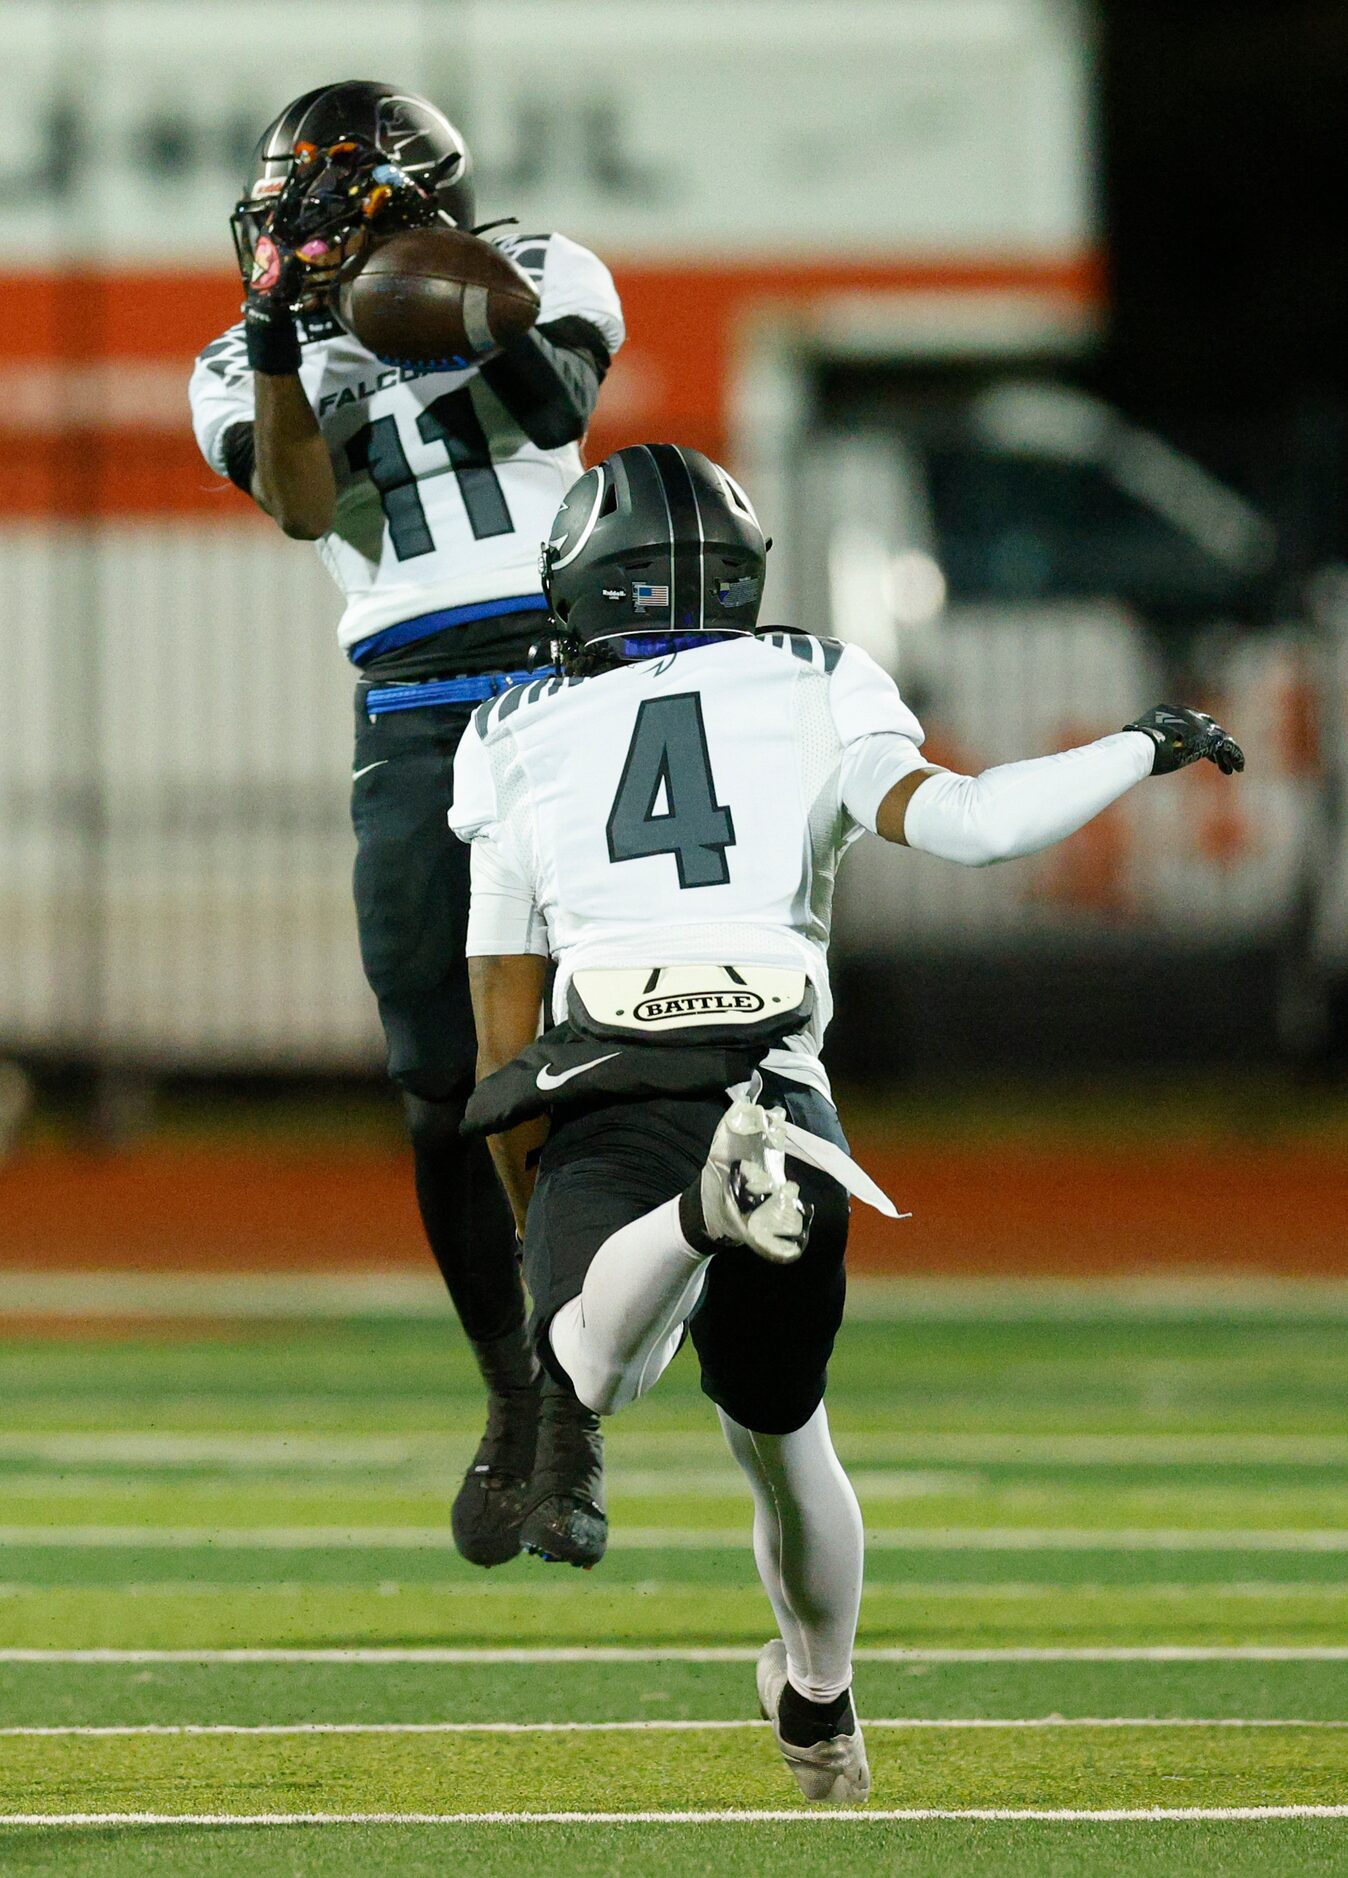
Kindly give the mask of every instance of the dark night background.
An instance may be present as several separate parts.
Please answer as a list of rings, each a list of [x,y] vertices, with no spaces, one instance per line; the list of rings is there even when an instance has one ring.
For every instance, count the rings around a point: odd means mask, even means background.
[[[1348,556],[1342,488],[1348,461],[1348,269],[1345,265],[1345,142],[1348,138],[1348,6],[1320,0],[1171,0],[1106,0],[1101,10],[1101,109],[1106,226],[1112,308],[1110,338],[1100,364],[1099,388],[1134,417],[1155,427],[1259,502],[1279,527],[1287,575]]]

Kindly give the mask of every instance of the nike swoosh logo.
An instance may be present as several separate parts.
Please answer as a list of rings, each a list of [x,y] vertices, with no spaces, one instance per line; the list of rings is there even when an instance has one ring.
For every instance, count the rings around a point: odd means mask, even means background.
[[[536,1084],[540,1091],[546,1092],[556,1089],[576,1077],[622,1054],[616,1051],[562,1072],[553,1072],[549,1066],[542,1066],[536,1075]]]
[[[372,770],[385,764],[390,759],[380,759],[352,772],[352,782],[356,781]]]

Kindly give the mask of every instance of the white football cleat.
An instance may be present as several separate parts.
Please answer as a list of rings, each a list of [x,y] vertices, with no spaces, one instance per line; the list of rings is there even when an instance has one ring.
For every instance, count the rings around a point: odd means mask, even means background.
[[[826,1805],[862,1805],[869,1799],[871,1780],[861,1728],[854,1720],[854,1732],[825,1739],[805,1747],[783,1740],[777,1714],[788,1679],[785,1644],[778,1638],[766,1645],[757,1660],[756,1682],[762,1715],[770,1722],[776,1744],[806,1799]]]
[[[785,1176],[785,1111],[780,1108],[769,1110],[742,1099],[733,1103],[719,1123],[700,1180],[700,1197],[706,1229],[711,1237],[745,1246],[767,1261],[784,1264],[798,1260],[806,1246],[812,1210],[800,1202],[798,1184]]]

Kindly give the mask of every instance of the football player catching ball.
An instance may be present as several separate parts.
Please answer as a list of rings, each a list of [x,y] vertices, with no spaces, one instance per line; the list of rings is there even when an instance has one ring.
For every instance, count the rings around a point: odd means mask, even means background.
[[[357,669],[352,811],[357,843],[355,890],[363,965],[380,1007],[391,1077],[405,1095],[422,1222],[489,1391],[487,1429],[453,1506],[454,1537],[465,1558],[488,1567],[528,1549],[586,1566],[605,1550],[601,1446],[596,1417],[540,1372],[528,1335],[512,1217],[483,1145],[458,1133],[477,1055],[464,956],[469,891],[468,856],[448,828],[454,753],[475,708],[533,674],[549,634],[537,554],[561,499],[582,469],[578,446],[625,328],[610,272],[596,256],[559,233],[493,235],[540,299],[536,323],[505,350],[419,363],[374,356],[337,318],[340,291],[385,236],[435,226],[475,231],[471,159],[461,134],[433,104],[383,83],[352,81],[326,85],[292,102],[262,134],[233,223],[246,294],[242,320],[202,350],[190,383],[194,429],[203,454],[293,537],[313,541],[344,597],[339,643]]]

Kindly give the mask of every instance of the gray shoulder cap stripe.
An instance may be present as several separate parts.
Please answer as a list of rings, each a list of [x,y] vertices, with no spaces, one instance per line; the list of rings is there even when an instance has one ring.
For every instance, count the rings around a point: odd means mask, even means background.
[[[499,727],[523,703],[527,690],[532,688],[520,684],[512,687],[496,702],[497,706],[494,727]]]
[[[835,639],[822,639],[817,641],[822,649],[825,673],[831,674],[836,668],[846,648],[846,642]]]

